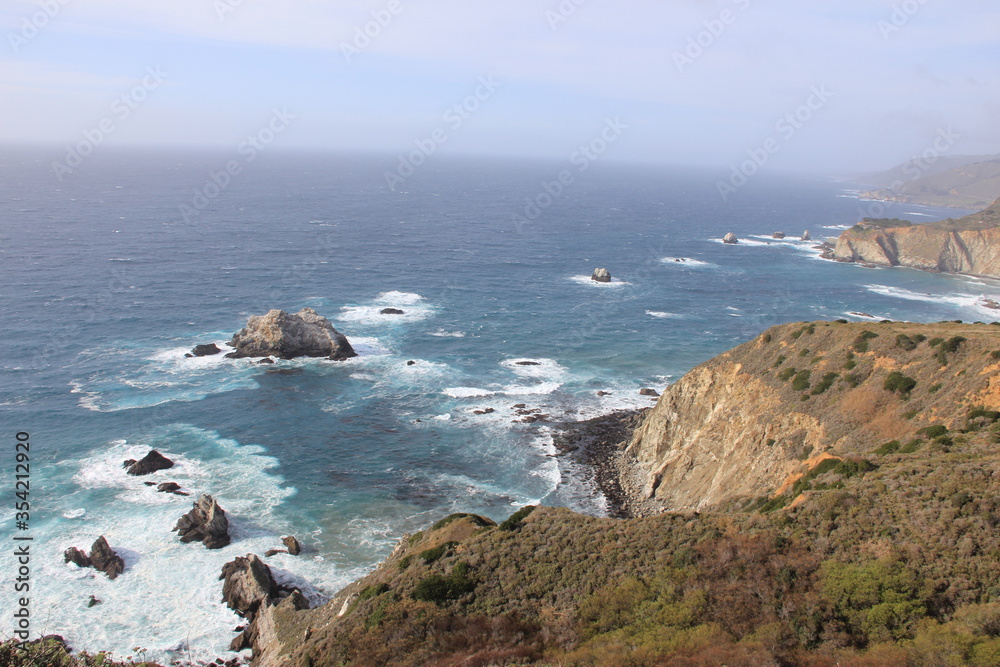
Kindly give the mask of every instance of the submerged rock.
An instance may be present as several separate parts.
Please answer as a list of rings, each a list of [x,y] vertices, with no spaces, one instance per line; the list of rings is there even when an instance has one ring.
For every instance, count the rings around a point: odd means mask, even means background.
[[[591,279],[597,282],[607,283],[611,282],[611,275],[609,271],[605,268],[598,268],[594,270]]]
[[[191,354],[195,357],[199,357],[215,355],[220,353],[223,351],[214,343],[209,344],[201,344],[197,345],[192,349]]]
[[[734,233],[731,232],[726,234],[723,238],[723,243],[730,244],[736,244],[739,242],[738,239]]]
[[[333,327],[327,319],[320,316],[312,308],[304,308],[294,315],[281,310],[271,310],[266,315],[250,317],[246,327],[233,336],[230,344],[236,351],[225,355],[229,358],[252,358],[273,356],[284,359],[299,357],[323,357],[338,360],[357,356],[347,338]]]
[[[155,450],[151,450],[147,455],[138,461],[130,460],[125,462],[127,469],[127,474],[135,476],[141,476],[151,474],[157,471],[172,468],[175,463]]]
[[[229,523],[225,512],[218,504],[212,496],[204,494],[195,502],[192,510],[180,518],[173,530],[178,532],[181,542],[202,541],[208,549],[218,549],[230,544],[231,538],[228,531]]]
[[[405,315],[404,311],[396,308],[385,308],[380,311],[380,315]]]

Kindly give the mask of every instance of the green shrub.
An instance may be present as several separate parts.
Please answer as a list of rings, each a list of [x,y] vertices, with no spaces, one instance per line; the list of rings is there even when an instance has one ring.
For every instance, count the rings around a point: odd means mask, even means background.
[[[407,569],[410,565],[412,563],[413,557],[412,555],[408,555],[401,559],[398,563],[398,569],[403,570]]]
[[[883,456],[897,452],[900,449],[901,445],[898,441],[894,440],[886,443],[882,445],[875,450],[875,454]]]
[[[820,395],[829,389],[839,377],[839,373],[829,372],[824,375],[822,380],[814,387],[811,393],[814,395]]]
[[[959,336],[955,336],[944,342],[941,349],[948,353],[956,353],[960,348],[961,344],[967,340],[966,338]]]
[[[943,343],[945,339],[940,337],[936,337],[931,339],[930,339],[928,343],[931,348],[936,347],[942,343]]]
[[[795,391],[804,391],[810,387],[810,383],[809,381],[811,374],[811,370],[804,370],[797,373],[792,383],[792,389]]]
[[[917,385],[917,381],[897,371],[894,371],[889,374],[882,386],[888,391],[897,392],[903,396],[908,396]]]
[[[876,466],[866,459],[845,459],[838,464],[834,469],[834,473],[846,478],[858,476],[862,476],[866,473],[876,469]]]
[[[378,596],[390,590],[389,586],[385,583],[379,583],[366,587],[358,594],[357,601],[364,601]]]
[[[935,393],[941,389],[943,385],[941,384],[943,383],[935,383],[935,384],[929,387],[928,389],[928,393],[931,394]]]
[[[418,554],[420,558],[422,558],[426,564],[429,564],[437,561],[459,544],[456,542],[450,541],[436,547],[424,551]]]
[[[476,514],[462,513],[454,513],[434,524],[431,529],[432,531],[441,529],[453,522],[462,519],[467,518],[473,521],[477,526],[486,527],[494,525],[492,521]]]
[[[785,368],[778,376],[779,380],[786,381],[793,377],[797,372],[795,368]]]
[[[863,330],[856,338],[853,344],[853,349],[859,353],[864,353],[868,351],[869,347],[869,342],[871,339],[878,338],[879,335],[869,330]]]
[[[851,388],[855,388],[861,384],[862,380],[861,375],[855,374],[846,374],[843,379]]]
[[[807,348],[803,348],[799,353],[798,357],[803,357],[807,356],[810,352],[811,351]]]
[[[503,531],[514,531],[520,528],[524,519],[533,512],[536,506],[526,506],[513,514],[506,520],[499,524],[499,529]]]
[[[772,337],[770,333],[766,333],[761,336],[761,339],[764,344],[768,344],[772,341]]]
[[[784,355],[779,355],[773,365],[773,368],[776,368],[780,366],[786,361],[787,357]]]
[[[436,574],[429,575],[418,582],[413,591],[412,597],[418,600],[440,604],[458,598],[467,593],[472,592],[475,588],[475,581],[469,576],[470,568],[467,563],[461,562],[455,564],[450,575],[446,577]]]
[[[899,449],[899,453],[903,454],[907,454],[915,452],[920,449],[923,444],[923,440],[919,439],[914,439],[904,445]]]
[[[917,430],[918,435],[923,435],[932,439],[940,437],[948,433],[948,428],[943,425],[936,425],[927,427]]]
[[[1000,360],[1000,350],[996,350],[989,353],[990,357],[994,360]]]
[[[899,334],[896,338],[896,345],[906,351],[910,351],[914,350],[918,347],[918,343],[905,334]]]

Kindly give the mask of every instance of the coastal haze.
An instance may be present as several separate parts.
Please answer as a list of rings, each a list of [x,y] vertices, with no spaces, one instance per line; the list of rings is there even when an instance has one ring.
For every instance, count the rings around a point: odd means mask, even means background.
[[[617,508],[589,465],[560,446],[574,422],[647,406],[692,368],[776,325],[809,320],[989,321],[999,319],[1000,285],[992,278],[889,268],[858,242],[834,263],[837,236],[853,239],[863,218],[925,223],[973,213],[966,199],[909,197],[920,177],[951,185],[946,166],[985,176],[960,183],[986,202],[996,198],[991,164],[1000,148],[997,6],[966,2],[959,11],[940,2],[602,2],[575,0],[548,3],[368,2],[345,7],[315,1],[225,0],[202,2],[11,0],[0,11],[0,299],[9,332],[0,343],[0,409],[10,434],[29,431],[32,439],[32,637],[59,633],[75,648],[160,661],[226,659],[238,617],[220,601],[219,569],[238,556],[282,548],[282,536],[296,535],[304,551],[267,557],[274,576],[318,606],[376,568],[401,541],[453,512],[474,512],[498,523],[526,504],[542,504],[603,518]],[[226,346],[253,316],[307,308],[330,320],[358,356],[275,360],[190,356],[196,346]],[[180,541],[172,528],[204,492],[226,510],[232,542],[216,550]],[[87,549],[101,534],[124,562],[116,580],[63,561],[67,548]],[[143,457],[153,448],[176,464],[145,479],[126,475],[122,462]],[[11,588],[16,555],[0,550],[0,588]],[[175,483],[186,496],[159,492],[147,482]],[[0,520],[13,526],[15,507],[4,505]],[[0,618],[15,613],[3,596]]]

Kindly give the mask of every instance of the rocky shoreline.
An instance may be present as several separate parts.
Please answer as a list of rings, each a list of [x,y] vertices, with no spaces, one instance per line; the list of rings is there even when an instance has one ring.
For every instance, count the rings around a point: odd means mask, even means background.
[[[636,518],[655,514],[659,511],[646,499],[640,496],[634,489],[642,488],[641,472],[626,451],[634,430],[639,426],[649,409],[621,410],[587,420],[560,424],[560,431],[553,439],[559,456],[569,457],[591,469],[594,480],[607,502],[607,515],[613,518]]]

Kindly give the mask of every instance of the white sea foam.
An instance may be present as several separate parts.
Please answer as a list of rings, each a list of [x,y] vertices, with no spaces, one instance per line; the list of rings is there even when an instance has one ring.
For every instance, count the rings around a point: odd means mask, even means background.
[[[682,318],[685,316],[675,313],[668,312],[662,311],[656,311],[646,310],[645,314],[655,318],[663,319]]]
[[[824,229],[838,230],[842,231],[850,229],[851,225],[829,225],[821,227]]]
[[[380,304],[392,306],[407,305],[415,305],[424,301],[424,297],[415,293],[396,291],[389,291],[381,293],[375,298],[375,302]]]
[[[567,369],[554,360],[547,358],[515,358],[502,361],[500,365],[520,376],[538,378],[560,378],[566,375]]]
[[[220,600],[218,575],[223,564],[237,556],[279,547],[285,520],[275,512],[295,490],[283,485],[283,480],[267,471],[278,463],[255,447],[220,438],[217,434],[188,426],[175,425],[156,430],[135,443],[112,442],[83,459],[60,464],[78,467],[73,479],[77,488],[56,498],[50,520],[37,526],[33,577],[45,583],[33,591],[32,603],[44,619],[45,632],[61,634],[78,650],[107,650],[126,658],[137,645],[149,650],[145,658],[165,664],[189,658],[206,661],[225,655],[238,618]],[[296,582],[314,603],[323,602],[326,596],[363,573],[361,567],[346,570],[316,557],[278,555],[268,560],[279,580]],[[201,492],[211,493],[228,513],[233,544],[210,552],[198,543],[182,544],[171,529]],[[63,563],[62,552],[70,546],[87,549],[102,534],[125,561],[125,572],[114,581],[95,571]],[[142,455],[154,446],[177,462],[174,468],[141,478],[126,476],[120,461]],[[193,493],[189,498],[158,492],[143,482],[174,480]],[[12,555],[0,553],[0,568],[12,572]],[[98,609],[86,607],[91,595],[103,601]],[[308,550],[310,540],[300,535]]]
[[[492,396],[499,392],[493,390],[474,387],[450,387],[445,389],[441,392],[450,397],[460,399]]]
[[[661,258],[660,262],[671,266],[695,268],[714,268],[718,266],[706,261],[685,257],[666,257]]]
[[[456,332],[450,332],[439,329],[438,331],[429,333],[430,336],[439,337],[459,338],[463,338],[467,335],[463,332],[458,331]]]
[[[613,276],[611,282],[605,282],[593,281],[592,276],[584,275],[579,275],[568,278],[571,280],[579,284],[583,284],[607,288],[620,287],[632,284],[628,282],[614,277]]]

